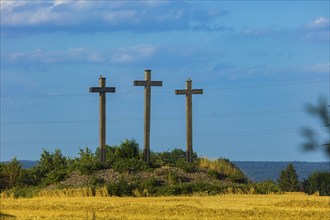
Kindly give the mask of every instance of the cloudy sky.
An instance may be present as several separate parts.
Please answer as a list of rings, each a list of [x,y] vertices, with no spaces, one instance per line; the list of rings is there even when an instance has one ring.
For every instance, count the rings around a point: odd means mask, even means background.
[[[300,145],[305,141],[299,132],[302,127],[312,127],[321,133],[320,139],[326,138],[321,122],[306,113],[303,107],[308,103],[316,103],[320,96],[329,97],[329,1],[120,1],[71,1],[63,0],[25,1],[1,0],[1,161],[13,158],[34,160],[39,158],[43,148],[52,151],[59,147],[66,156],[76,157],[79,149],[88,146],[94,150],[98,145],[98,95],[89,93],[89,87],[97,86],[100,74],[107,78],[107,85],[116,87],[116,94],[107,94],[107,145],[117,145],[126,138],[135,138],[143,148],[143,88],[133,86],[133,81],[144,79],[144,69],[152,69],[152,80],[163,80],[163,87],[152,87],[151,134],[151,148],[155,151],[165,151],[177,148],[185,149],[185,97],[174,95],[174,89],[184,89],[186,80],[190,77],[193,82],[193,88],[204,89],[204,94],[193,96],[193,115],[194,149],[199,155],[214,158],[225,157],[231,160],[256,161],[323,161],[327,159],[322,152],[307,153],[302,151]]]

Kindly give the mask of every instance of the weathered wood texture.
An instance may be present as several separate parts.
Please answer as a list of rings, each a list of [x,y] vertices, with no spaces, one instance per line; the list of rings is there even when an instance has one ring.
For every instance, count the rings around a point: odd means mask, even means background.
[[[176,90],[175,93],[177,95],[186,95],[186,160],[191,163],[192,162],[193,154],[193,142],[192,131],[193,133],[192,126],[192,94],[203,94],[203,89],[192,89],[192,82],[189,78],[186,82],[186,90]]]
[[[91,93],[99,93],[100,99],[99,108],[100,120],[99,124],[100,136],[100,159],[101,163],[105,163],[106,161],[106,152],[105,148],[106,142],[106,93],[115,93],[115,87],[106,87],[106,78],[101,76],[100,75],[99,82],[99,87],[91,87],[90,90]]]
[[[145,79],[144,81],[140,80],[137,80],[133,82],[135,87],[136,86],[143,86],[145,87],[144,92],[145,96],[144,101],[144,161],[149,164],[150,162],[150,125],[151,105],[151,86],[162,86],[162,81],[151,81],[151,70],[145,70]]]

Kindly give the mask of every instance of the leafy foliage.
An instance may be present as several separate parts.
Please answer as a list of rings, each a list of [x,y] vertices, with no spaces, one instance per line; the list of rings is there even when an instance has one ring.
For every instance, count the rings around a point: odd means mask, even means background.
[[[74,168],[75,169],[80,171],[81,173],[86,174],[91,174],[92,172],[97,170],[101,168],[102,166],[95,154],[87,147],[84,149],[80,149],[79,156],[79,158],[76,158],[73,164]]]
[[[22,172],[22,166],[19,161],[15,158],[14,158],[7,164],[0,164],[0,190],[14,187],[15,186],[19,185],[19,178]]]
[[[304,182],[304,191],[309,194],[313,194],[317,192],[319,192],[319,195],[324,196],[330,196],[330,173],[328,172],[315,172],[305,181]]]
[[[315,105],[309,104],[306,107],[306,111],[312,115],[313,116],[317,117],[321,122],[327,137],[325,140],[320,142],[320,138],[315,130],[305,127],[301,129],[301,133],[305,138],[305,142],[302,146],[304,150],[308,151],[315,150],[320,150],[324,151],[326,155],[330,158],[330,138],[329,140],[328,135],[330,132],[330,116],[326,99],[327,98],[323,96],[319,98],[319,102]]]
[[[89,189],[87,194],[103,196],[112,195],[123,196],[191,195],[196,193],[214,195],[221,193],[249,193],[250,187],[246,184],[248,180],[243,173],[232,162],[227,159],[221,158],[217,160],[209,160],[205,158],[199,158],[195,152],[192,164],[185,161],[185,151],[179,149],[175,149],[165,152],[151,152],[151,164],[147,165],[143,159],[143,154],[136,141],[132,140],[126,140],[117,146],[106,146],[106,164],[99,163],[100,151],[98,147],[94,153],[89,147],[80,150],[77,158],[70,159],[62,155],[61,151],[57,149],[53,152],[43,151],[37,165],[28,169],[23,169],[20,163],[15,159],[7,164],[0,164],[1,188],[12,194],[16,197],[30,197],[41,192],[40,190],[47,188],[50,184],[52,188],[58,189],[58,194],[62,189],[71,191],[66,187],[65,183],[71,179],[66,180],[67,177],[82,178],[78,180],[85,181],[81,186]],[[256,187],[256,191],[262,193],[277,192],[276,184],[269,184],[265,186],[261,185]],[[71,187],[75,187],[76,180],[73,180]]]
[[[270,180],[265,181],[261,182],[255,184],[255,192],[258,194],[265,194],[276,193],[280,192],[280,189],[278,185],[274,182]]]
[[[49,152],[45,150],[44,149],[39,162],[35,169],[35,171],[43,183],[47,185],[52,183],[54,182],[58,182],[62,180],[67,176],[68,172],[68,165],[66,157],[62,155],[61,150],[57,149],[52,153]]]

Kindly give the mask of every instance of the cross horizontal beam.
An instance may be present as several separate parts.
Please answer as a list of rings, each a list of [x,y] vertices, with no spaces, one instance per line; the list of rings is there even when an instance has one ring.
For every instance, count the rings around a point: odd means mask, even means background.
[[[203,89],[194,89],[190,90],[175,90],[175,94],[178,95],[182,95],[197,94],[203,94]]]
[[[134,82],[134,86],[162,86],[162,81],[149,81],[149,84],[147,80],[135,80]]]
[[[91,87],[89,91],[91,92],[89,93],[115,93],[116,89],[115,87],[103,87],[105,88],[101,87]]]

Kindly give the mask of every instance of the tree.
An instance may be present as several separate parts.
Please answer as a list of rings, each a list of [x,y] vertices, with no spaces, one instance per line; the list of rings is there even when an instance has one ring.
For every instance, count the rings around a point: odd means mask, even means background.
[[[279,187],[282,191],[294,192],[299,190],[300,186],[297,173],[292,163],[289,163],[287,167],[283,170],[281,171],[280,176],[278,181]]]
[[[19,183],[19,177],[21,174],[22,170],[22,166],[20,162],[15,158],[13,158],[9,163],[5,164],[0,164],[0,189],[12,188],[13,187],[18,185]]]
[[[90,174],[94,171],[99,169],[103,166],[102,165],[99,161],[98,157],[87,147],[84,149],[80,149],[79,156],[79,158],[75,159],[73,167],[81,172],[81,173],[86,174]]]
[[[130,140],[127,139],[123,142],[122,142],[120,146],[116,149],[115,153],[118,158],[125,158],[130,159],[134,158],[139,159],[139,146],[137,142],[134,139]]]
[[[320,141],[321,138],[319,137],[317,132],[314,130],[310,128],[305,127],[301,129],[301,134],[305,137],[306,141],[305,142],[302,146],[304,150],[308,151],[315,150],[320,150],[324,151],[326,155],[330,158],[330,140],[329,136],[330,130],[330,118],[327,103],[326,98],[322,96],[322,97],[319,98],[319,103],[316,105],[308,104],[306,107],[306,111],[312,115],[320,119],[322,124],[323,129],[327,134],[327,139],[322,141]]]
[[[305,182],[304,187],[304,191],[309,194],[314,194],[315,192],[319,192],[319,195],[324,196],[330,196],[330,173],[328,172],[315,172],[311,174]]]
[[[38,179],[45,183],[45,184],[49,184],[63,180],[67,175],[67,170],[68,166],[66,157],[62,156],[61,150],[57,149],[52,153],[48,152],[47,150],[43,149],[43,153],[42,153],[38,164],[35,169],[35,172],[38,177]]]

